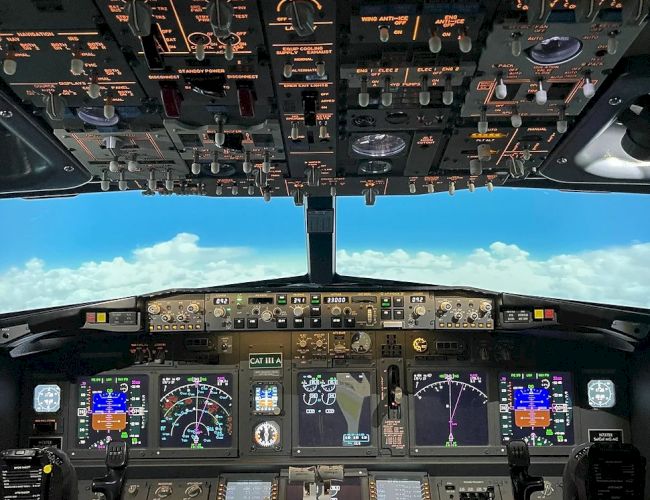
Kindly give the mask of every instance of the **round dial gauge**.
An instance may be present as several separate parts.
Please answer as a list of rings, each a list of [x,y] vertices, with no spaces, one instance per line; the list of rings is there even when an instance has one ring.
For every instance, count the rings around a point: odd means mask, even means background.
[[[611,408],[616,404],[615,390],[615,386],[612,380],[590,380],[588,383],[588,399],[589,405],[593,408]]]
[[[352,336],[351,343],[351,347],[354,352],[359,353],[366,353],[370,351],[371,346],[372,342],[370,336],[365,332],[357,332]]]
[[[426,339],[421,337],[417,337],[419,338],[414,339],[412,344],[415,351],[419,353],[423,353],[427,351],[428,349],[428,343]]]
[[[254,428],[253,439],[256,445],[262,448],[270,448],[276,446],[280,443],[280,427],[278,423],[274,421],[265,421],[260,423]]]
[[[61,389],[58,385],[52,384],[46,385],[37,385],[34,390],[33,408],[36,413],[52,413],[56,412],[60,409],[61,395]]]

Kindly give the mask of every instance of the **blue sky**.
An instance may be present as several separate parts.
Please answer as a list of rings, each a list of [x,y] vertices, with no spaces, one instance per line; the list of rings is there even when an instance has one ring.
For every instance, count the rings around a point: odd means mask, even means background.
[[[364,249],[461,252],[488,245],[495,241],[514,243],[541,257],[560,252],[575,252],[650,240],[650,223],[646,222],[650,209],[650,196],[610,194],[583,194],[552,191],[497,189],[492,194],[482,189],[472,194],[463,190],[452,197],[443,193],[431,196],[395,197],[380,197],[374,207],[365,207],[362,197],[341,197],[338,201],[337,233],[338,247],[350,250]],[[278,198],[267,204],[259,199],[221,199],[194,197],[145,197],[136,192],[80,196],[70,199],[30,200],[0,200],[0,220],[5,221],[5,234],[12,235],[10,244],[0,246],[0,271],[14,265],[20,265],[32,257],[43,259],[52,265],[73,265],[82,261],[107,259],[172,238],[181,231],[198,235],[202,245],[252,247],[275,253],[304,253],[304,232],[303,209],[294,206],[290,199]]]
[[[460,191],[452,198],[445,193],[406,197],[379,197],[374,207],[366,207],[361,197],[338,198],[337,257],[339,273],[444,285],[473,286],[492,290],[650,307],[650,222],[650,196],[615,194],[585,194],[535,190],[496,189],[493,193]],[[86,195],[74,198],[43,200],[0,200],[0,218],[4,223],[5,237],[0,249],[0,312],[113,298],[171,288],[212,286],[306,273],[304,209],[293,205],[292,199],[278,198],[267,204],[258,198],[144,197],[139,192]]]

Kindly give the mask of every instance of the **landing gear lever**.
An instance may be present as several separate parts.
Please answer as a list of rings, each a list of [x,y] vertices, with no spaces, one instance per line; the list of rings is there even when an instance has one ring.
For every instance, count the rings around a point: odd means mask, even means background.
[[[127,443],[120,441],[113,441],[108,444],[106,454],[106,464],[107,472],[104,477],[92,479],[92,491],[96,493],[98,492],[104,494],[106,500],[120,500],[123,486],[126,476],[126,469],[128,461],[128,452]]]
[[[511,441],[507,446],[508,462],[515,500],[529,500],[533,492],[544,491],[544,482],[543,477],[531,476],[527,473],[530,466],[530,457],[528,447],[524,441]]]
[[[390,365],[387,370],[388,388],[388,408],[389,418],[394,420],[401,418],[401,405],[403,397],[403,391],[400,384],[400,375],[399,368],[395,365]]]

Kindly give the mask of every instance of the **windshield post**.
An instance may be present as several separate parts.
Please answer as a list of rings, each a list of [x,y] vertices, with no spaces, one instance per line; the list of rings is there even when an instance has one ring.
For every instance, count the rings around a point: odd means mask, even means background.
[[[334,281],[336,265],[335,256],[336,249],[335,240],[335,206],[333,197],[307,197],[305,205],[309,279],[311,283],[328,284]]]

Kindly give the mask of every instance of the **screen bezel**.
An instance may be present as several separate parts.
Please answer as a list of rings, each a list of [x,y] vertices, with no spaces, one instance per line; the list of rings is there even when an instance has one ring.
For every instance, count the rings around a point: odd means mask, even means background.
[[[180,367],[176,372],[164,371],[160,371],[157,375],[157,392],[156,409],[157,415],[155,436],[157,440],[157,451],[159,456],[164,457],[171,451],[173,456],[183,455],[185,451],[190,456],[198,456],[204,454],[217,457],[220,456],[230,456],[234,445],[236,455],[238,429],[236,425],[239,417],[238,413],[239,411],[237,397],[236,393],[239,389],[236,374],[229,370],[210,370],[184,370]],[[163,377],[186,376],[191,376],[196,375],[209,377],[213,377],[225,375],[230,375],[232,382],[232,395],[233,432],[231,442],[231,446],[214,448],[196,449],[181,447],[163,446],[160,431],[160,424],[162,413],[160,406],[160,402],[162,395],[162,391],[161,386]],[[222,455],[221,451],[228,452]]]
[[[305,456],[351,457],[366,456],[375,456],[379,453],[377,443],[378,435],[377,412],[376,369],[371,367],[357,368],[339,367],[338,369],[313,367],[308,369],[293,370],[292,413],[292,456],[296,457]],[[310,374],[315,372],[326,374],[349,373],[366,373],[372,390],[370,397],[370,446],[360,447],[326,446],[318,447],[299,446],[299,403],[298,399],[299,379],[302,374]]]
[[[554,444],[553,446],[541,447],[529,447],[529,450],[559,448],[565,447],[571,450],[575,445],[578,432],[576,416],[577,412],[576,401],[576,383],[574,373],[568,370],[517,370],[516,370],[503,371],[498,372],[496,381],[498,390],[501,377],[505,375],[511,380],[511,373],[524,373],[528,372],[539,373],[549,373],[550,377],[555,374],[559,374],[570,378],[569,384],[565,384],[569,388],[572,401],[571,409],[572,429],[572,442],[568,444]],[[500,401],[500,394],[498,391],[497,396],[497,405],[499,423],[501,414],[499,409]],[[498,437],[504,448],[507,444],[503,442],[503,436],[501,432],[501,427],[499,424],[499,433]]]
[[[103,372],[95,374],[76,376],[74,383],[70,385],[68,397],[68,422],[69,422],[66,439],[63,440],[66,444],[66,449],[71,450],[70,455],[77,458],[87,458],[101,456],[105,455],[105,450],[97,449],[80,448],[78,445],[78,431],[77,410],[79,385],[80,379],[89,379],[95,377],[146,377],[147,381],[144,385],[146,387],[148,402],[146,425],[144,432],[147,442],[146,446],[135,447],[128,446],[135,452],[145,452],[153,447],[151,426],[152,418],[151,408],[152,390],[152,379],[156,377],[150,372],[141,369],[133,370],[126,370]]]
[[[491,443],[490,394],[490,375],[487,369],[456,369],[448,367],[441,367],[438,365],[435,369],[421,368],[415,368],[409,371],[408,382],[410,384],[409,395],[410,406],[409,419],[409,430],[411,447],[416,448],[421,451],[430,449],[441,450],[453,450],[462,449],[469,450],[489,447]],[[416,438],[417,434],[416,423],[415,400],[415,393],[413,376],[418,373],[457,373],[461,374],[478,373],[483,376],[486,389],[485,393],[488,399],[486,407],[486,417],[487,443],[478,445],[466,445],[455,447],[447,447],[443,445],[422,445],[417,442]]]

